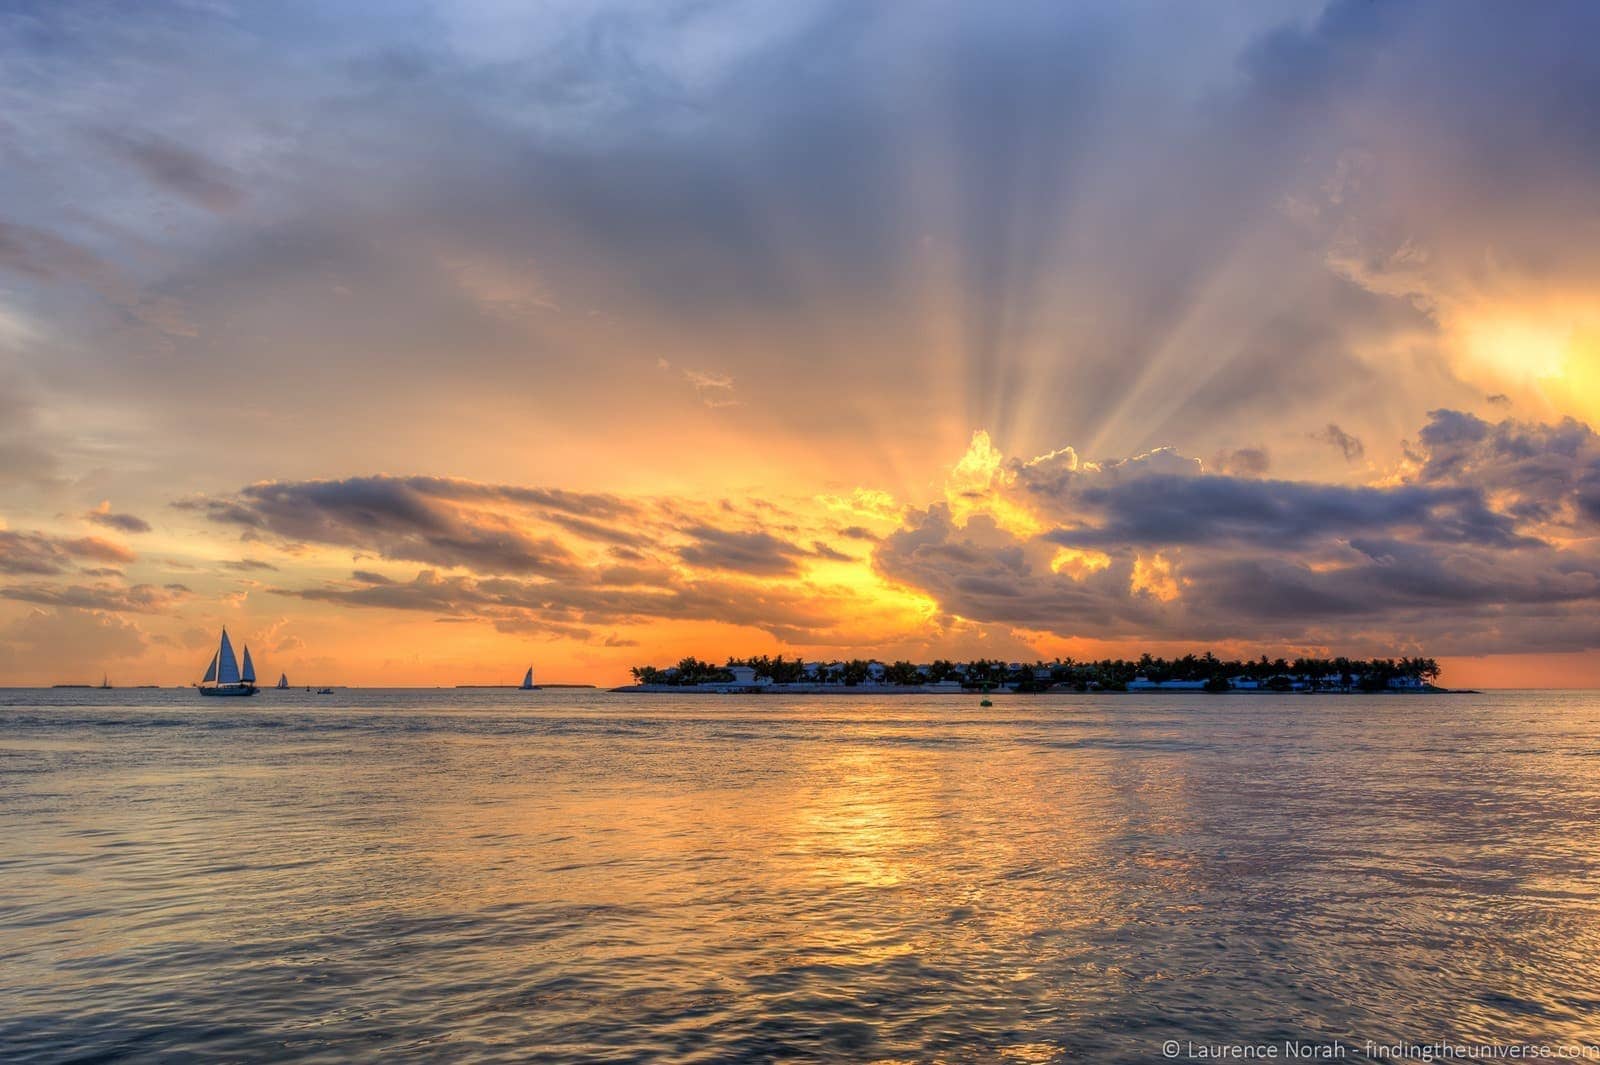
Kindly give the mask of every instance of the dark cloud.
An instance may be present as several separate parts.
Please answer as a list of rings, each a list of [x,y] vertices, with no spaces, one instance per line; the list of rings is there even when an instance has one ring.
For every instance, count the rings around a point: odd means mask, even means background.
[[[850,600],[781,582],[753,583],[710,578],[676,581],[674,585],[632,586],[604,582],[599,575],[589,581],[552,581],[442,574],[425,569],[410,581],[370,585],[360,582],[326,584],[318,587],[273,589],[277,594],[353,606],[432,613],[445,617],[481,619],[508,627],[507,631],[571,631],[578,627],[631,625],[660,620],[713,621],[762,629],[782,639],[802,634],[814,640],[837,626],[849,612]]]
[[[85,520],[127,533],[145,533],[151,531],[151,525],[143,519],[135,515],[127,513],[114,513],[107,510],[92,510],[83,515]]]
[[[95,139],[110,155],[132,166],[149,181],[161,189],[214,212],[226,212],[238,207],[246,196],[236,183],[234,175],[191,149],[151,132],[134,132],[107,129],[99,132]]]
[[[1365,456],[1366,450],[1363,442],[1334,423],[1329,423],[1326,428],[1311,435],[1312,439],[1328,444],[1340,452],[1347,462],[1357,462]]]
[[[128,563],[136,560],[136,554],[124,547],[97,537],[66,538],[38,532],[28,532],[0,529],[0,573],[45,575],[65,572],[75,561],[84,560],[113,563]]]
[[[766,529],[747,527],[755,512],[778,518],[784,509],[763,503],[693,506],[675,501],[597,495],[437,478],[379,476],[330,481],[257,483],[231,497],[186,499],[179,505],[264,538],[347,547],[355,554],[431,564],[407,582],[357,568],[349,581],[270,589],[277,594],[371,608],[425,612],[446,618],[486,620],[505,630],[586,638],[595,626],[639,623],[659,619],[714,620],[791,634],[824,632],[851,615],[836,593],[798,583],[806,559],[854,560],[817,537],[796,543]],[[775,528],[800,527],[781,521]]]
[[[125,587],[108,584],[86,585],[61,585],[34,583],[0,586],[0,598],[51,606],[97,611],[137,613],[165,613],[189,597],[188,590],[182,586],[157,587],[149,584],[139,584]]]
[[[1056,531],[1049,538],[1071,546],[1116,546],[1213,544],[1251,546],[1267,550],[1295,550],[1313,542],[1402,529],[1419,540],[1508,546],[1518,542],[1513,517],[1490,510],[1480,491],[1473,487],[1408,485],[1392,488],[1363,488],[1237,478],[1224,475],[1181,477],[1153,475],[1109,485],[1086,487],[1075,495],[1074,503],[1097,523]]]
[[[271,563],[256,559],[227,560],[220,563],[223,568],[239,572],[278,571],[279,567]]]
[[[682,560],[695,566],[767,576],[790,575],[797,572],[803,552],[793,544],[764,532],[752,532],[720,529],[707,526],[699,526],[684,530],[693,541],[677,551]]]
[[[1394,486],[1365,488],[1211,475],[1174,475],[1147,460],[1095,468],[1016,465],[1018,499],[1063,520],[1033,537],[1005,531],[980,513],[961,527],[943,503],[918,512],[879,545],[873,562],[886,577],[932,595],[944,610],[975,620],[1098,638],[1306,642],[1371,648],[1424,645],[1437,654],[1478,654],[1556,646],[1568,650],[1600,646],[1600,628],[1586,618],[1600,603],[1600,555],[1591,524],[1600,514],[1600,440],[1581,423],[1490,423],[1456,411],[1438,410],[1418,435],[1413,476]],[[1540,637],[1541,626],[1560,623],[1564,631]],[[1060,566],[1054,552],[1070,551]]]
[[[1213,466],[1220,472],[1232,475],[1250,477],[1260,477],[1267,473],[1271,464],[1269,452],[1265,447],[1246,447],[1218,452],[1213,461]]]
[[[1468,483],[1493,493],[1507,513],[1527,522],[1566,522],[1596,519],[1596,490],[1600,483],[1600,438],[1585,424],[1569,417],[1556,423],[1531,423],[1508,419],[1493,424],[1463,411],[1435,410],[1418,435],[1420,449],[1414,456],[1420,463],[1418,479],[1425,483]]]
[[[448,480],[376,476],[312,482],[268,482],[248,486],[234,499],[187,501],[182,505],[203,511],[211,520],[267,532],[287,540],[340,545],[392,559],[464,567],[487,573],[562,575],[572,573],[576,563],[568,551],[552,538],[529,536],[511,515],[491,509],[453,505],[460,501],[501,498],[536,499],[549,504],[545,494],[478,486]],[[561,495],[560,505],[571,506],[571,498]]]
[[[819,540],[813,541],[810,554],[814,557],[837,562],[850,562],[855,560],[854,556],[838,550]]]

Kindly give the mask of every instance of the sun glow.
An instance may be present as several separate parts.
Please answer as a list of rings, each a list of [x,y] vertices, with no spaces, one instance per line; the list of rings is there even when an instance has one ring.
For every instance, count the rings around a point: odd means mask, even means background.
[[[1005,464],[1004,456],[993,444],[987,430],[978,430],[973,433],[969,448],[952,470],[946,482],[945,495],[954,523],[963,527],[974,515],[983,514],[991,518],[998,527],[1020,537],[1033,537],[1044,528],[1031,512],[1006,497],[1005,491],[1015,483],[1016,475]]]
[[[1129,588],[1134,594],[1145,593],[1164,603],[1174,600],[1181,594],[1181,579],[1176,575],[1173,563],[1159,552],[1148,556],[1142,555],[1135,556]]]
[[[1593,422],[1600,421],[1600,318],[1590,297],[1494,310],[1465,320],[1459,329],[1459,347],[1467,366],[1486,372],[1496,384],[1541,400],[1556,411]]]
[[[1080,581],[1092,574],[1107,569],[1111,562],[1110,556],[1102,552],[1090,549],[1080,549],[1064,547],[1058,549],[1050,563],[1051,572],[1063,574]]]

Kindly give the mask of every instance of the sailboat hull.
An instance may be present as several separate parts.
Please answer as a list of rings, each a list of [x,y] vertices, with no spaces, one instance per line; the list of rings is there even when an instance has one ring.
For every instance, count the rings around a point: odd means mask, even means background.
[[[198,689],[202,696],[215,697],[244,697],[256,695],[258,689],[252,685],[239,685],[235,686],[202,687]]]

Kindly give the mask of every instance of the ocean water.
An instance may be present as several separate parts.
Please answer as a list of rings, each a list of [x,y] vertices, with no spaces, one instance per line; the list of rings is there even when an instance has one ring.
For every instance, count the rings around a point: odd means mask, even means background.
[[[1184,1059],[1215,1045],[1293,1040],[1349,1052],[1371,1043],[1600,1044],[1600,697],[1587,693],[1498,693],[1444,697],[1094,696],[962,697],[659,697],[586,692],[428,691],[267,692],[250,701],[203,700],[185,691],[0,691],[0,1061],[936,1061],[1161,1060],[1170,1039]]]

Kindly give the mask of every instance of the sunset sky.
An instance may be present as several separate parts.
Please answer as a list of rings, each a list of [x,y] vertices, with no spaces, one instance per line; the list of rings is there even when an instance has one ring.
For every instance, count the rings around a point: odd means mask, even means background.
[[[1432,654],[1455,685],[1600,685],[1600,368],[1600,5],[1592,3],[903,3],[677,0],[22,4],[0,10],[0,683],[198,681],[220,624],[251,649],[265,680],[360,684],[515,683],[530,663],[542,680],[622,683],[629,665],[738,654],[1026,659],[1152,652]]]

